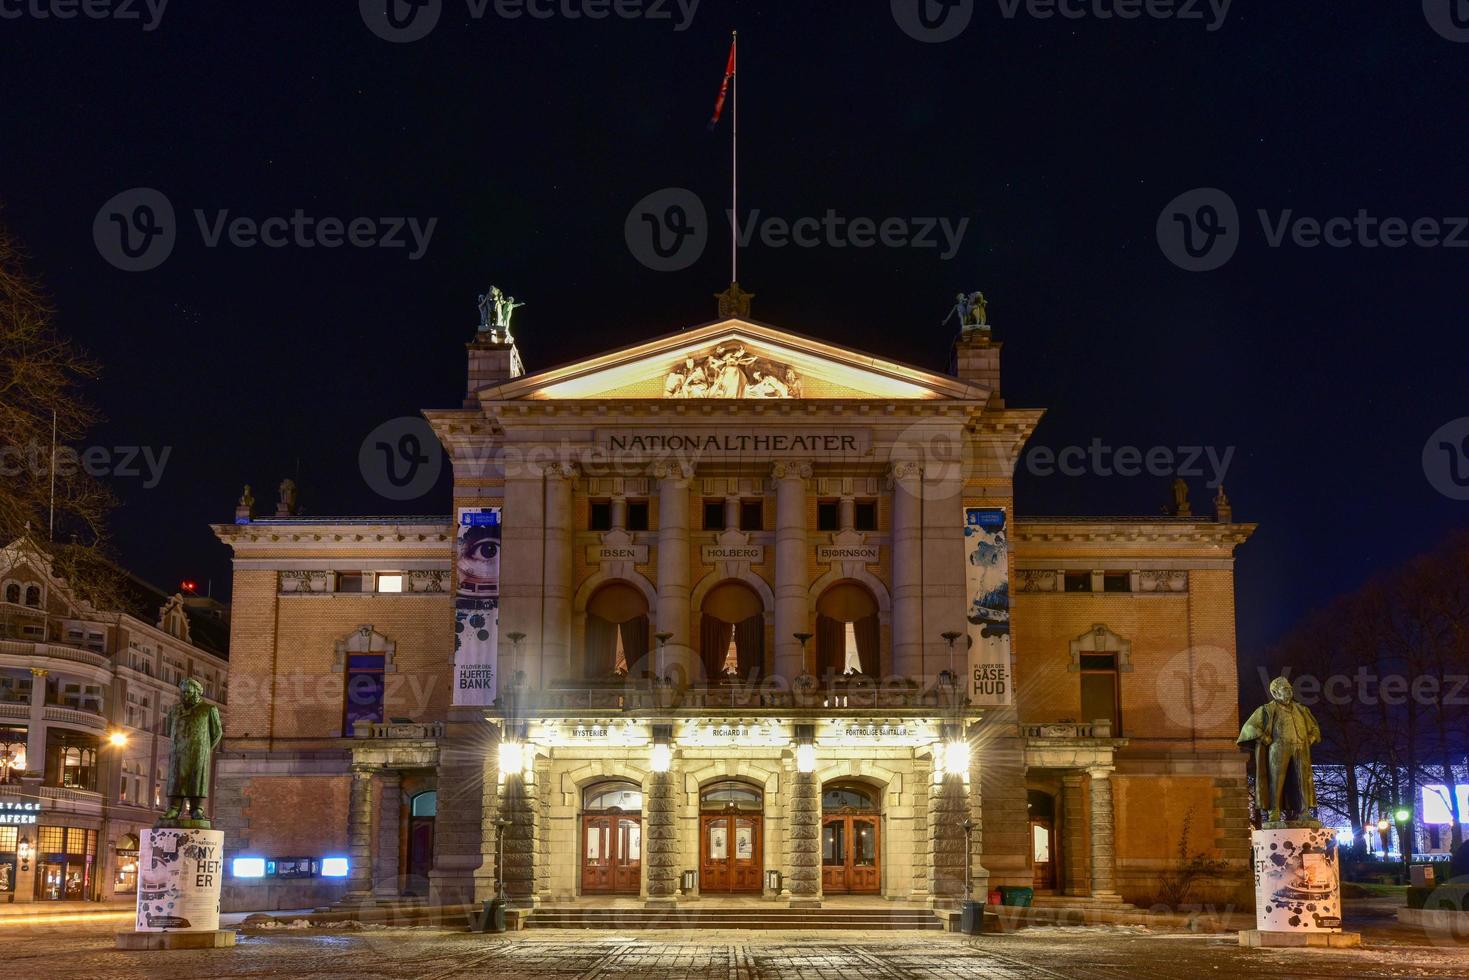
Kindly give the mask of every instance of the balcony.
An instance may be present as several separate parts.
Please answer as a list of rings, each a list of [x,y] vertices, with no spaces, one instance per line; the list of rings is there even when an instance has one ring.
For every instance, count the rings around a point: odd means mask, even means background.
[[[7,639],[0,639],[0,656],[39,657],[72,662],[109,670],[112,666],[112,661],[107,655],[77,647],[52,643]]]
[[[105,733],[107,729],[107,722],[100,713],[87,709],[47,704],[44,710],[44,719],[49,722]]]
[[[793,689],[756,681],[731,681],[705,687],[679,688],[642,681],[584,682],[578,685],[553,686],[550,690],[525,694],[520,709],[527,713],[548,710],[573,711],[596,710],[630,711],[649,710],[808,710],[817,712],[907,709],[929,713],[967,709],[967,704],[959,704],[949,689],[931,685],[925,688],[908,679],[891,679],[883,682],[861,675],[847,675],[823,680],[812,677],[798,679]]]

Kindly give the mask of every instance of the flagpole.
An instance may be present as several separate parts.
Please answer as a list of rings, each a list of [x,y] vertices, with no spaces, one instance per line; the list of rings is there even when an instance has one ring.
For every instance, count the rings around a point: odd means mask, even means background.
[[[735,54],[735,71],[732,78],[733,91],[732,96],[732,165],[731,250],[731,284],[738,282],[738,102],[738,60],[737,41],[738,33],[736,29],[732,34],[732,49]]]

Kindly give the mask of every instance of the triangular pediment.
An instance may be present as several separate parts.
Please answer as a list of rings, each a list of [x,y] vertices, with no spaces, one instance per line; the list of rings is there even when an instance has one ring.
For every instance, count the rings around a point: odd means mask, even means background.
[[[989,390],[950,376],[838,346],[751,321],[730,318],[529,375],[479,391],[482,400],[731,400],[848,399],[984,401]]]

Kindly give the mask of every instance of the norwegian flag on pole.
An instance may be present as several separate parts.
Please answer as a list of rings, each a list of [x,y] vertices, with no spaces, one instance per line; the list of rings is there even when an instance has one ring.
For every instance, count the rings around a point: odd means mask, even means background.
[[[726,70],[717,98],[713,114],[707,128],[712,131],[717,125],[721,118],[728,94],[731,82],[736,73],[736,52],[737,38],[731,43]]]

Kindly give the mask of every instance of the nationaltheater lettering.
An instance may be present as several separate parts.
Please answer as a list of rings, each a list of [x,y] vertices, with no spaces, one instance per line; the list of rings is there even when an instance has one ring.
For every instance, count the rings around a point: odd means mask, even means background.
[[[706,453],[848,453],[859,454],[865,452],[867,440],[855,434],[817,433],[805,434],[696,433],[692,434],[638,434],[626,435],[608,434],[606,442],[611,451]]]

